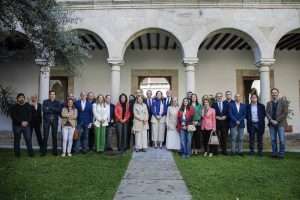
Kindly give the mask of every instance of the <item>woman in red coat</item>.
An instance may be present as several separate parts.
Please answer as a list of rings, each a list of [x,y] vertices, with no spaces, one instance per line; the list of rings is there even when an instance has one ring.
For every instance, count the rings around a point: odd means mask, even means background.
[[[194,108],[191,106],[190,106],[188,98],[184,98],[181,106],[178,112],[177,129],[180,134],[181,152],[182,158],[185,158],[190,157],[191,153],[191,148],[192,134],[193,133],[188,130],[188,126],[193,124]]]
[[[127,145],[127,141],[128,125],[131,114],[130,112],[128,100],[127,96],[123,93],[119,96],[119,101],[116,105],[115,108],[115,117],[117,132],[117,138],[118,150],[122,152],[124,152],[126,149]]]

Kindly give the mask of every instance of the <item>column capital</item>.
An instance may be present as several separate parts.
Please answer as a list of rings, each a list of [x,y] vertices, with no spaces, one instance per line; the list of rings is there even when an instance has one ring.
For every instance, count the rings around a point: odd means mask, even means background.
[[[124,65],[124,60],[119,58],[108,58],[107,61],[111,66],[116,66],[116,65],[120,66]]]
[[[40,69],[41,74],[42,73],[46,73],[50,72],[50,67],[48,66],[41,66]]]
[[[255,63],[256,66],[260,68],[265,67],[269,67],[271,66],[275,63],[275,59],[273,58],[263,58],[261,59]]]
[[[189,66],[197,64],[199,60],[197,57],[187,57],[183,58],[183,63],[187,66]]]
[[[46,66],[47,62],[47,60],[43,58],[36,58],[35,61],[36,64],[42,67],[42,66]]]

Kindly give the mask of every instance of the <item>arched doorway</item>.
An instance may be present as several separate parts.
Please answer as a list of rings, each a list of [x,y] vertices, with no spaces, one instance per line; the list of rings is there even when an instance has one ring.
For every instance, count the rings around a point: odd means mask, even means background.
[[[166,90],[163,85],[167,85],[164,79],[168,80],[170,87],[175,95],[178,95],[184,89],[184,85],[179,85],[180,73],[185,71],[182,62],[182,49],[180,43],[172,33],[161,29],[156,29],[148,28],[150,29],[145,29],[133,35],[129,40],[124,58],[125,60],[125,65],[121,69],[121,91],[128,93],[134,94],[139,87],[141,86],[142,80],[156,80],[156,84],[162,85],[159,89]],[[150,87],[143,85],[144,89],[153,87],[154,82]],[[130,90],[125,89],[127,82]],[[128,77],[124,76],[128,74]],[[153,91],[157,89],[153,89]],[[163,92],[164,96],[165,92]],[[151,79],[144,79],[149,78]]]

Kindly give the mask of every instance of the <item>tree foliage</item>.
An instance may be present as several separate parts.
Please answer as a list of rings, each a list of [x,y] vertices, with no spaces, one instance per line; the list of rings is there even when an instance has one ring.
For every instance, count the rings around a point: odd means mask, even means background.
[[[65,68],[70,74],[76,74],[79,67],[83,65],[89,56],[88,46],[79,39],[78,34],[74,31],[67,31],[69,24],[77,23],[79,19],[73,16],[71,11],[65,9],[54,0],[0,0],[0,24],[1,32],[15,32],[19,27],[23,30],[31,43],[33,44],[32,47],[35,53],[36,58],[40,58],[45,59],[45,65],[52,65],[55,59],[55,64]]]

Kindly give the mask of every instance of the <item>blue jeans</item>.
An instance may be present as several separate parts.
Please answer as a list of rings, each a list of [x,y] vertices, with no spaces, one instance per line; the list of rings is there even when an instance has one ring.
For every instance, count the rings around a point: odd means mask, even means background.
[[[272,155],[276,156],[279,152],[279,156],[281,156],[283,157],[285,153],[285,132],[284,127],[280,126],[281,127],[276,127],[270,126],[269,128],[270,132],[272,147]],[[277,142],[277,134],[279,138],[279,151],[278,153]]]
[[[81,123],[77,125],[77,129],[78,129],[80,134],[79,138],[75,143],[74,148],[74,152],[78,153],[80,151],[80,147],[83,152],[89,151],[88,150],[88,137],[89,131],[88,124],[85,124]]]
[[[236,153],[242,153],[243,151],[243,140],[244,128],[240,128],[236,126],[230,129],[231,135],[231,151],[233,154]]]
[[[29,126],[25,127],[14,125],[13,124],[14,141],[14,151],[16,156],[19,156],[20,154],[20,145],[21,135],[23,134],[27,148],[28,153],[31,157],[33,155],[32,140],[31,130]]]
[[[181,152],[183,156],[190,156],[191,154],[191,147],[192,137],[192,133],[189,133],[187,130],[181,129],[180,134],[181,151]]]

